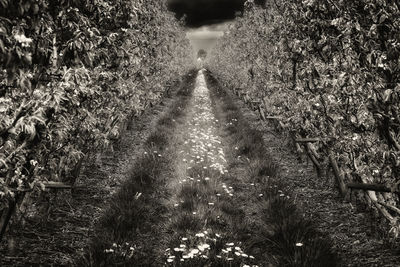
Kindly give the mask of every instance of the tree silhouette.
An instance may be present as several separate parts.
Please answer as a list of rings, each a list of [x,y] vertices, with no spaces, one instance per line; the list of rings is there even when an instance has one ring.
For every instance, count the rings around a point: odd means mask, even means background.
[[[203,60],[206,58],[207,54],[207,53],[204,49],[200,49],[198,52],[198,53],[197,57]]]

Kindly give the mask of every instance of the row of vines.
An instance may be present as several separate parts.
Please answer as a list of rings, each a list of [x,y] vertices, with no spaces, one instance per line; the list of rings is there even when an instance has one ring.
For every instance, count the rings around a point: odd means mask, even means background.
[[[21,192],[43,188],[43,182],[54,181],[73,182],[77,177],[82,161],[89,152],[107,146],[121,135],[129,119],[140,114],[148,106],[157,102],[174,80],[189,69],[191,62],[191,51],[182,26],[166,8],[165,1],[151,0],[0,0],[0,215]]]
[[[318,138],[323,141],[310,145],[318,160],[325,163],[334,158],[346,183],[352,182],[382,184],[393,191],[386,193],[369,191],[363,196],[390,221],[392,234],[399,235],[400,200],[394,192],[399,191],[400,177],[400,5],[398,1],[388,0],[361,0],[357,1],[335,0],[267,0],[263,7],[256,7],[251,0],[246,2],[244,14],[232,24],[216,46],[208,64],[210,69],[217,74],[225,85],[241,93],[246,100],[257,103],[266,115],[279,119],[282,127],[295,138]]]

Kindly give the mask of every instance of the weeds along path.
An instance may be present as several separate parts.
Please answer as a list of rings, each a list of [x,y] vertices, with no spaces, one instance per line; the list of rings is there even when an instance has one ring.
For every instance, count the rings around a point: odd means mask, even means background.
[[[210,77],[209,73],[203,69],[197,73],[195,84],[178,93],[176,101],[158,121],[153,132],[145,142],[147,149],[134,164],[119,192],[115,194],[97,227],[97,235],[77,265],[108,266],[120,265],[129,266],[259,266],[338,266],[338,260],[331,248],[330,241],[321,235],[310,221],[306,220],[297,210],[279,177],[276,167],[269,159],[264,146],[261,133],[251,129],[230,97]]]
[[[171,196],[164,203],[168,210],[168,219],[159,226],[162,238],[158,250],[158,266],[335,266],[339,264],[338,259],[333,251],[329,240],[316,231],[314,225],[298,212],[289,195],[283,192],[284,184],[280,183],[278,171],[268,158],[262,139],[261,133],[250,128],[238,109],[228,95],[210,79],[209,74],[206,70],[201,70],[197,77],[192,99],[188,105],[186,120],[177,126],[174,144],[176,157],[174,161],[174,176],[167,180],[166,189]]]

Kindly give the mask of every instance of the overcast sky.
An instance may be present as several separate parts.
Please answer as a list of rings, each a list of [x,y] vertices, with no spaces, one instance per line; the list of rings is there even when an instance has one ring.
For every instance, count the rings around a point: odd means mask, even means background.
[[[194,49],[194,55],[197,55],[198,49],[203,49],[209,52],[216,42],[219,37],[222,36],[230,21],[234,19],[236,15],[242,13],[245,0],[168,0],[170,10],[174,12],[179,19],[185,16],[186,18],[186,23],[188,27],[187,34],[188,39],[190,40]],[[254,2],[259,4],[266,1],[264,0],[256,0]]]
[[[230,22],[220,23],[211,25],[203,26],[198,28],[188,29],[187,32],[187,38],[190,40],[194,50],[194,56],[196,56],[198,50],[203,49],[208,53],[216,43],[219,37],[221,37],[228,26]]]
[[[186,14],[186,19],[188,27],[197,27],[209,24],[213,24],[222,22],[228,20],[235,18],[235,12],[242,10],[245,0],[168,0],[169,6],[171,10],[176,13],[178,18],[179,18]]]

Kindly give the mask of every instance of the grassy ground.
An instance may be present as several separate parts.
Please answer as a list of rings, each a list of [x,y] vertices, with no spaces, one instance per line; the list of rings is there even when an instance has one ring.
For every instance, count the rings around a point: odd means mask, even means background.
[[[190,72],[186,78],[177,94],[175,101],[158,121],[154,129],[145,142],[146,148],[143,154],[135,163],[127,174],[126,181],[122,184],[120,189],[109,202],[109,206],[100,220],[96,229],[96,235],[82,257],[80,257],[76,265],[104,266],[120,265],[133,266],[154,266],[154,248],[159,241],[159,234],[156,225],[165,219],[166,208],[163,204],[163,199],[170,197],[160,190],[171,172],[171,160],[174,156],[174,151],[170,150],[170,143],[175,133],[175,126],[183,119],[185,107],[189,100],[193,88],[194,72]]]
[[[299,210],[286,182],[282,179],[281,170],[269,155],[261,132],[252,128],[235,102],[220,86],[210,73],[204,70],[199,72],[193,71],[186,76],[181,88],[152,127],[151,131],[143,141],[143,148],[125,173],[123,181],[118,183],[118,190],[107,200],[107,206],[101,209],[102,215],[97,219],[86,248],[78,253],[74,265],[81,266],[180,266],[184,267],[221,266],[339,266],[340,262],[328,238],[316,230],[316,225]],[[110,172],[109,177],[115,176]]]
[[[178,94],[176,101],[165,115],[159,119],[153,132],[146,141],[147,149],[140,159],[136,161],[120,191],[111,199],[109,207],[98,224],[97,234],[79,264],[95,266],[215,266],[336,266],[340,263],[331,248],[331,242],[315,229],[314,225],[298,211],[284,182],[280,180],[279,169],[268,157],[261,133],[249,126],[232,100],[209,73],[201,71],[197,76],[193,93],[188,86]],[[190,84],[193,90],[193,79]]]
[[[263,259],[262,266],[340,266],[339,260],[331,248],[331,242],[328,238],[317,231],[315,225],[304,217],[297,209],[287,185],[281,180],[280,171],[267,152],[263,139],[262,133],[257,130],[251,128],[231,98],[220,86],[212,74],[208,72],[207,79],[208,85],[211,91],[215,105],[216,112],[225,125],[225,137],[228,141],[230,150],[226,153],[231,156],[229,170],[232,175],[230,181],[236,181],[234,186],[236,192],[234,201],[239,209],[235,209],[235,213],[242,212],[244,220],[235,224],[233,231],[239,240],[244,243],[244,248],[257,258]]]

